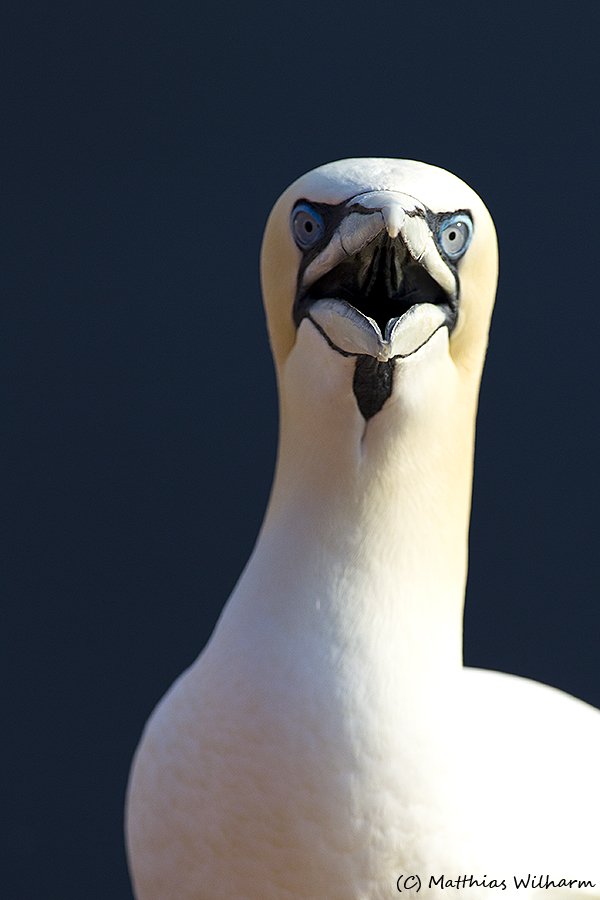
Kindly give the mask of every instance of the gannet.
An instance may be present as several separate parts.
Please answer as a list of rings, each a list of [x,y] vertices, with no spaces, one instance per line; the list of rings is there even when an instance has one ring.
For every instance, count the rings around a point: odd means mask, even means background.
[[[126,823],[129,860],[137,900],[386,900],[403,894],[428,898],[509,896],[600,897],[600,713],[578,700],[543,685],[506,674],[463,668],[461,644],[476,407],[497,278],[496,237],[491,217],[479,197],[458,178],[429,164],[395,159],[349,159],[321,166],[293,183],[278,200],[268,220],[262,250],[262,285],[280,398],[280,439],[274,486],[257,544],[205,650],[165,696],[150,718],[135,756],[128,792]]]

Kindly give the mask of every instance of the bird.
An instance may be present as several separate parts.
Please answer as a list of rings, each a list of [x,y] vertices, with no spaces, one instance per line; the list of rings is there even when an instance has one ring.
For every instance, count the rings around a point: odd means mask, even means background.
[[[363,158],[326,163],[299,178],[279,197],[267,221],[261,253],[262,290],[278,385],[280,425],[275,481],[255,548],[205,648],[152,712],[135,755],[127,791],[126,842],[136,900],[385,900],[397,896],[488,898],[492,895],[600,898],[600,712],[574,697],[528,679],[463,666],[462,639],[476,411],[499,267],[493,220],[479,196],[459,178],[436,166],[410,160]]]

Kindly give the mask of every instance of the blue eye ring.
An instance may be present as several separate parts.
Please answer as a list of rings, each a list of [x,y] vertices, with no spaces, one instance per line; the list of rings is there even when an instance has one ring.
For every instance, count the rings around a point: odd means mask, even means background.
[[[452,260],[458,259],[464,254],[468,247],[473,233],[473,224],[470,218],[463,214],[458,214],[443,222],[438,231],[438,242],[445,255]]]
[[[324,225],[323,220],[320,214],[308,204],[302,202],[293,209],[291,217],[291,226],[293,235],[296,243],[300,249],[305,250],[315,245],[322,236],[324,232]]]

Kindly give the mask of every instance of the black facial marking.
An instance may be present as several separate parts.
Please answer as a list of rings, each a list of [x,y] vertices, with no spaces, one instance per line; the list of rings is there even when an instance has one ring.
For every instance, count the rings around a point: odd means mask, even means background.
[[[385,402],[391,395],[393,384],[394,360],[380,361],[368,355],[357,355],[353,383],[353,390],[360,412],[367,421],[381,410]]]

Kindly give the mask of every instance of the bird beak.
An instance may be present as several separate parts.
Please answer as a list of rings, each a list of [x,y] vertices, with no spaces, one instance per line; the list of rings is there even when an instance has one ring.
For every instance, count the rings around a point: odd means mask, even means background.
[[[444,324],[452,330],[457,318],[457,280],[455,274],[441,257],[430,228],[425,208],[408,195],[391,191],[374,191],[355,196],[345,203],[342,217],[325,247],[307,261],[299,276],[294,315],[297,327],[306,315],[324,335],[332,347],[345,354],[366,354],[385,360],[414,353]]]

